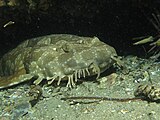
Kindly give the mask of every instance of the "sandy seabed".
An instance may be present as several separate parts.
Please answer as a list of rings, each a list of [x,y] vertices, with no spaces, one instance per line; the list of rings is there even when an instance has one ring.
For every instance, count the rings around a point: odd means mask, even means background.
[[[71,89],[67,89],[63,82],[61,86],[56,87],[53,85],[50,86],[44,85],[41,88],[43,92],[39,99],[34,101],[34,102],[31,106],[31,99],[28,93],[30,88],[28,82],[8,89],[0,90],[0,120],[159,120],[160,118],[160,111],[159,113],[160,104],[156,102],[150,102],[143,100],[136,100],[123,102],[119,101],[96,100],[94,99],[87,100],[83,99],[73,100],[61,100],[61,98],[72,96],[72,97],[81,96],[107,97],[110,98],[131,98],[135,97],[134,92],[139,85],[154,85],[160,87],[160,63],[152,60],[147,59],[143,59],[133,56],[129,56],[122,59],[126,66],[123,70],[117,67],[111,68],[113,72],[107,72],[109,71],[102,73],[101,77],[97,80],[95,80],[95,77],[88,78],[85,80],[82,78],[75,88]]]

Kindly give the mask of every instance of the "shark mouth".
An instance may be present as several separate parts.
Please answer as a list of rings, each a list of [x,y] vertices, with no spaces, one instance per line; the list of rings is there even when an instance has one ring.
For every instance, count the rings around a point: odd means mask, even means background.
[[[95,75],[97,74],[96,80],[97,79],[98,79],[100,75],[100,71],[101,73],[99,66],[97,64],[93,63],[87,68],[75,70],[75,72],[73,74],[60,76],[56,75],[51,78],[46,79],[48,80],[48,84],[52,84],[54,82],[52,81],[58,80],[57,85],[60,85],[60,82],[65,79],[66,80],[68,80],[66,87],[73,88],[71,87],[75,87],[75,83],[77,82],[79,78],[83,77],[84,78],[87,76]]]

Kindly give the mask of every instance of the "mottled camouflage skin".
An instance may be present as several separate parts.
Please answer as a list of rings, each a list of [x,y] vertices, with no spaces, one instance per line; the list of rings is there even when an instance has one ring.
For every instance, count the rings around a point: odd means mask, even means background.
[[[74,85],[78,78],[97,74],[97,77],[99,77],[100,73],[109,68],[115,61],[111,57],[117,56],[116,52],[114,48],[102,42],[96,37],[80,37],[75,35],[59,34],[54,34],[52,35],[44,36],[27,40],[22,43],[14,49],[3,56],[0,61],[0,89],[15,85],[28,80],[35,79],[34,84],[38,84],[44,79],[48,80],[48,84],[51,84],[54,80],[58,80],[58,86],[62,80],[68,80],[67,87],[75,86]]]

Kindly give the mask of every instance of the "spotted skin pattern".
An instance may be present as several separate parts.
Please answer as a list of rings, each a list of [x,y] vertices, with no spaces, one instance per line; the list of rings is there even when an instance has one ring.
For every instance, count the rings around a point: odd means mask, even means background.
[[[93,75],[97,75],[97,79],[100,74],[111,66],[112,66],[115,61],[113,58],[118,55],[117,54],[114,48],[102,42],[96,37],[82,37],[74,35],[64,34],[54,34],[31,39],[25,41],[19,45],[14,49],[3,56],[0,61],[0,89],[9,87],[23,82],[28,80],[35,79],[34,84],[39,84],[43,80],[47,80],[48,84],[51,84],[54,80],[58,80],[57,84],[58,86],[62,80],[68,80],[67,87],[73,87],[79,78]]]

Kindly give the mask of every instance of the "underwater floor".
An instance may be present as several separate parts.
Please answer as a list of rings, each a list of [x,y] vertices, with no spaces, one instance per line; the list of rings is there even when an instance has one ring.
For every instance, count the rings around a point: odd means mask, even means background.
[[[76,87],[72,89],[67,89],[63,84],[59,87],[43,85],[43,87],[38,87],[40,86],[30,88],[29,83],[22,84],[12,88],[5,90],[0,90],[0,120],[57,120],[114,120],[158,120],[160,117],[159,107],[160,93],[159,91],[160,87],[160,63],[147,59],[143,59],[133,56],[129,56],[122,59],[127,67],[122,69],[118,68],[114,71],[109,74],[107,72],[102,74],[102,76],[96,81],[94,77],[90,78],[84,81],[82,80],[78,83]],[[139,85],[144,86],[140,94],[147,99],[134,99],[130,100],[126,98],[135,98],[136,90]],[[92,98],[90,99],[85,99],[81,96],[90,97],[88,96],[97,97],[107,97],[111,100],[97,100]],[[80,96],[79,99],[62,100],[62,98],[71,97],[77,97]],[[117,98],[115,101],[110,98]],[[152,92],[155,90],[155,93]],[[149,90],[152,89],[153,91]]]

